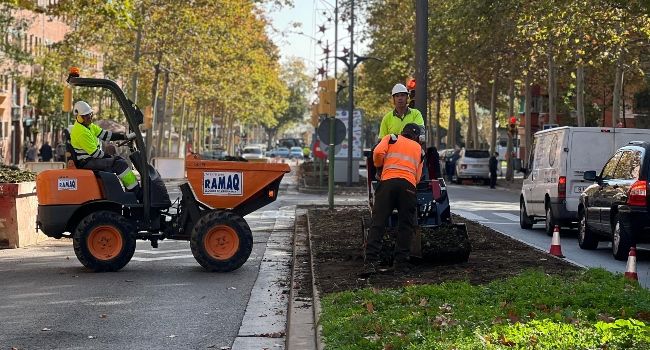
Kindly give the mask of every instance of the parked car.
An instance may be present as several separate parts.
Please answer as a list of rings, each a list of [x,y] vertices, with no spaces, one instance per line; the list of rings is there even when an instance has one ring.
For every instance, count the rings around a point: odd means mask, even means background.
[[[266,159],[262,150],[260,147],[248,146],[243,149],[241,156],[245,159],[251,161],[261,161]]]
[[[300,159],[300,160],[304,159],[303,151],[302,148],[298,147],[291,147],[289,155],[290,160],[291,159]]]
[[[200,153],[200,155],[202,159],[211,160],[220,160],[229,155],[228,154],[224,149],[218,149],[216,150],[210,150]]]
[[[489,181],[489,151],[485,150],[471,150],[462,149],[460,152],[460,157],[456,163],[455,173],[452,177],[453,182],[459,183],[464,179],[478,179],[486,182]]]
[[[650,142],[644,141],[633,141],[621,148],[609,159],[598,174],[594,171],[586,171],[583,177],[586,181],[595,182],[591,185],[581,194],[578,208],[579,228],[578,241],[580,248],[589,250],[597,248],[599,241],[612,241],[612,253],[617,260],[626,260],[631,246],[637,243],[650,242],[650,203],[647,196],[648,179],[650,168]]]
[[[535,222],[544,220],[546,232],[549,236],[553,233],[554,226],[574,226],[578,221],[578,207],[580,195],[591,183],[583,179],[584,171],[602,168],[612,154],[620,147],[635,139],[649,139],[650,130],[625,128],[575,127],[559,127],[535,133],[527,169],[522,169],[525,173],[520,198],[520,226],[524,229],[530,229]]]
[[[275,149],[268,152],[267,151],[267,156],[270,157],[275,157],[288,158],[290,153],[290,151],[288,148],[284,147],[279,147]]]

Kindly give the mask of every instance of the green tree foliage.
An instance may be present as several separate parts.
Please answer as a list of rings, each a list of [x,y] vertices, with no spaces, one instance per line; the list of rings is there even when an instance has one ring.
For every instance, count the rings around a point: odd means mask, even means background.
[[[287,98],[279,100],[289,101],[283,107],[283,109],[279,109],[272,123],[266,122],[261,123],[268,136],[268,146],[271,147],[271,142],[275,137],[279,131],[303,120],[308,110],[309,104],[307,98],[311,85],[311,79],[306,73],[306,68],[303,61],[296,59],[292,59],[285,63],[282,69],[281,76],[282,80],[286,87]]]

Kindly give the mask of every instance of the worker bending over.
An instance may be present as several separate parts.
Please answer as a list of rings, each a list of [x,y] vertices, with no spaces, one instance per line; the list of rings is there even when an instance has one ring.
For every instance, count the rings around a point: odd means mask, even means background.
[[[411,123],[405,125],[399,136],[392,134],[385,136],[375,148],[373,152],[373,163],[380,173],[380,181],[376,189],[371,222],[365,253],[364,269],[360,275],[368,276],[377,272],[385,229],[387,221],[393,210],[397,207],[398,213],[398,231],[396,239],[394,262],[395,271],[403,272],[409,269],[410,243],[416,226],[416,208],[417,204],[416,187],[422,175],[424,152],[418,141],[422,131],[419,125]]]
[[[112,156],[104,153],[101,148],[99,140],[107,141],[124,140],[132,140],[136,137],[136,133],[130,133],[126,135],[105,130],[92,122],[93,116],[93,111],[89,104],[83,101],[77,101],[74,106],[73,113],[76,119],[70,133],[71,143],[74,150],[77,161],[76,166],[80,168],[101,171],[109,171],[116,174],[126,189],[135,193],[141,199],[141,192],[137,179],[130,166],[125,159],[119,156]]]

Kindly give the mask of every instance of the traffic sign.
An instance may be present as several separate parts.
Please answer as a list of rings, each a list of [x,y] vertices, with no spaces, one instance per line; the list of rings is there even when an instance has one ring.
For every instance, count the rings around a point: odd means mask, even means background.
[[[317,131],[319,138],[325,145],[332,143],[336,145],[340,144],[346,137],[346,127],[340,119],[336,118],[334,120],[334,129],[335,129],[333,142],[330,142],[330,131],[329,127],[330,123],[330,118],[325,118],[319,125]]]
[[[323,159],[327,158],[327,153],[323,151],[320,140],[316,140],[314,143],[314,147],[313,152],[314,156],[318,158]]]

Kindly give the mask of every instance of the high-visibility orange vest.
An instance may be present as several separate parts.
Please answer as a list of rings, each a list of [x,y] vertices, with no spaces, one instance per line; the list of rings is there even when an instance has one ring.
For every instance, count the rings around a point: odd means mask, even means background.
[[[373,161],[376,167],[383,167],[381,178],[382,181],[395,178],[400,178],[409,180],[415,187],[421,178],[424,156],[424,151],[418,142],[411,140],[406,137],[390,134],[385,136],[375,148],[373,152]]]

